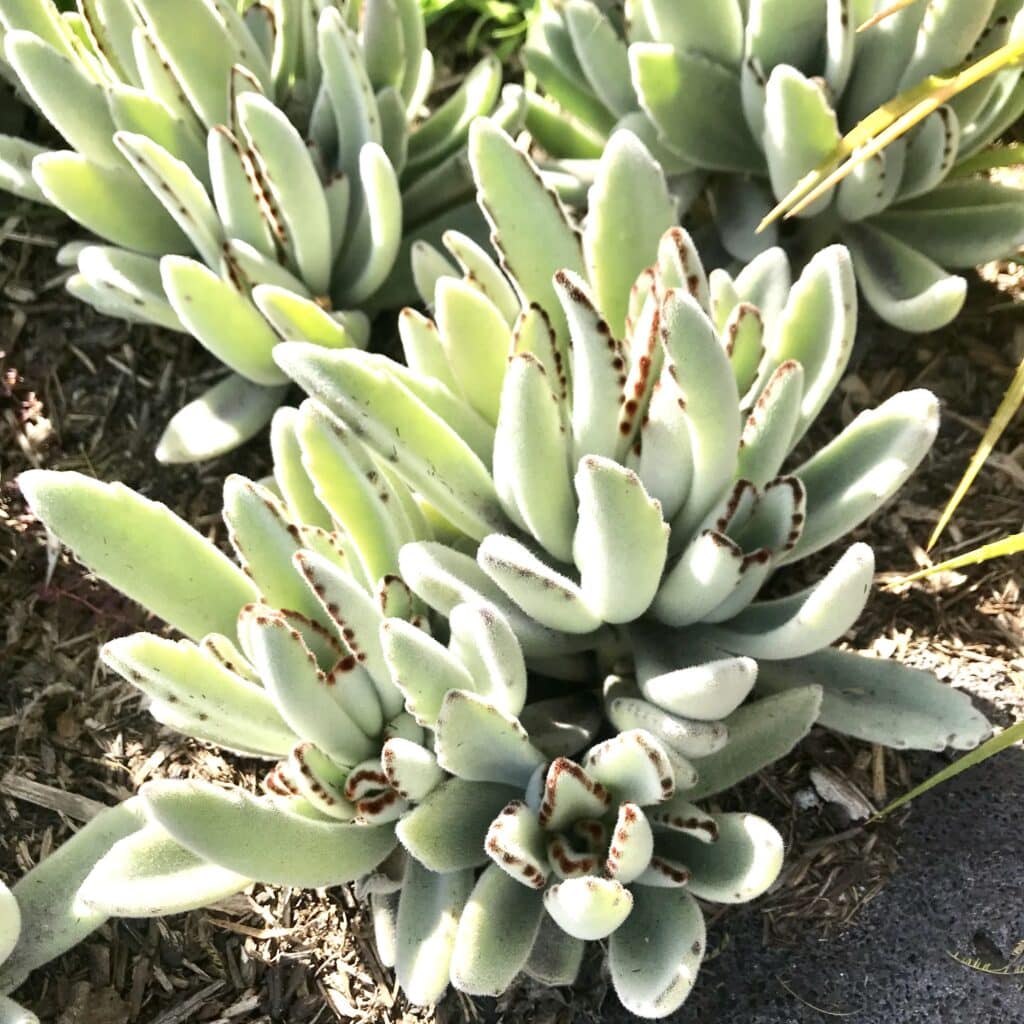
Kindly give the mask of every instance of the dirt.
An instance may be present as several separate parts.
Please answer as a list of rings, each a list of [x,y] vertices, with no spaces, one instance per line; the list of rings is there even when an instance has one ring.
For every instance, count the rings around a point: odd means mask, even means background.
[[[66,794],[112,804],[152,776],[200,776],[254,786],[255,766],[164,731],[142,710],[136,693],[97,666],[95,650],[106,639],[156,624],[52,547],[24,507],[14,477],[30,466],[80,470],[105,479],[119,479],[161,500],[221,542],[220,485],[228,471],[259,477],[269,467],[263,439],[204,467],[162,468],[150,457],[155,435],[175,409],[206,387],[220,372],[200,347],[183,337],[101,318],[68,297],[52,259],[67,227],[11,207],[0,218],[0,609],[0,876],[10,883],[74,831],[78,806]],[[910,1007],[923,962],[911,960],[919,931],[936,999],[971,990],[949,1021],[1024,1020],[1003,981],[937,953],[945,938],[967,957],[978,949],[971,927],[985,931],[1004,960],[1021,938],[1005,873],[1021,860],[999,852],[1018,831],[1006,800],[1020,799],[1020,752],[1014,750],[881,824],[856,825],[838,804],[815,798],[809,772],[827,767],[877,809],[942,763],[942,758],[896,756],[816,730],[792,757],[745,784],[734,799],[767,815],[782,829],[790,849],[788,868],[774,891],[750,908],[713,915],[712,932],[719,949],[678,1020],[741,1007],[751,1024],[820,1019],[821,1014],[897,1024],[947,1020]],[[368,922],[346,890],[311,894],[257,886],[254,892],[205,911],[156,921],[111,922],[73,951],[34,975],[19,994],[45,1021],[63,1024],[173,1024],[178,1021],[472,1020],[560,1022],[620,1019],[595,953],[575,988],[566,992],[518,986],[496,1004],[450,995],[436,1012],[410,1010],[373,954]],[[930,386],[944,402],[943,427],[934,451],[896,501],[855,532],[877,549],[880,585],[846,643],[921,665],[968,692],[1001,726],[1024,717],[1024,684],[1018,556],[903,588],[885,586],[925,562],[924,543],[1023,354],[1015,267],[1003,265],[972,288],[966,313],[945,332],[907,339],[866,318],[851,373],[814,432],[820,443],[864,408],[907,386]],[[1013,423],[934,555],[941,558],[1022,528],[1024,424]],[[831,549],[790,573],[788,587],[818,576],[838,552]],[[870,1002],[880,991],[904,1002]]]

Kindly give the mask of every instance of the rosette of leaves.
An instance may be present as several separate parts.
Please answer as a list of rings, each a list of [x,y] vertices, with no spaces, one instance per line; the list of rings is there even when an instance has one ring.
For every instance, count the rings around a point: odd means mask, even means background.
[[[447,238],[458,267],[436,250],[420,249],[415,263],[436,319],[404,311],[400,329],[410,370],[377,356],[286,343],[274,354],[293,377],[390,463],[390,468],[468,538],[451,546],[420,541],[402,549],[401,577],[431,607],[444,614],[460,601],[483,598],[503,609],[531,659],[548,673],[586,679],[594,656],[610,667],[627,657],[636,692],[607,702],[615,727],[712,733],[754,687],[792,699],[810,682],[824,687],[821,723],[871,742],[923,748],[973,747],[990,729],[965,696],[906,666],[828,649],[855,623],[870,591],[874,562],[869,546],[854,543],[817,584],[786,597],[757,600],[772,573],[841,539],[892,495],[927,453],[938,425],[938,401],[923,389],[901,393],[861,415],[810,457],[792,455],[843,374],[854,339],[856,296],[849,256],[839,245],[817,254],[794,283],[782,250],[767,250],[734,277],[719,269],[707,277],[688,236],[673,224],[673,203],[660,167],[632,134],[617,132],[600,162],[582,235],[526,155],[502,131],[481,120],[471,132],[470,155],[501,265],[459,235]],[[805,708],[784,728],[755,739],[739,708],[739,729],[770,761],[799,738],[814,718]],[[435,380],[434,398],[407,385],[416,371]],[[489,430],[463,431],[469,420]]]
[[[657,0],[627,0],[621,23],[585,0],[546,0],[544,12],[532,28],[523,56],[545,95],[530,98],[528,125],[540,143],[555,157],[592,159],[616,126],[628,127],[645,139],[670,173],[681,176],[678,189],[686,200],[698,192],[693,175],[706,176],[708,204],[721,242],[731,257],[743,262],[780,241],[802,257],[837,239],[850,247],[859,284],[869,304],[885,320],[906,331],[928,331],[951,321],[962,307],[967,281],[943,269],[966,267],[1013,254],[1024,239],[1024,207],[1018,190],[978,177],[958,177],[957,166],[999,136],[1024,112],[1024,86],[1019,65],[996,73],[947,102],[799,214],[790,234],[774,225],[757,235],[758,222],[808,173],[835,153],[842,135],[873,110],[931,76],[992,52],[1024,31],[1021,0],[916,2],[858,33],[855,29],[872,14],[890,6],[887,0],[830,0],[812,5],[776,0],[704,4]]]
[[[67,284],[72,293],[106,313],[192,334],[233,372],[173,419],[156,452],[163,461],[189,461],[225,452],[265,426],[284,393],[285,378],[270,356],[281,338],[300,338],[330,347],[364,346],[370,331],[365,309],[406,301],[389,285],[404,240],[468,198],[472,190],[464,152],[467,127],[474,116],[494,111],[501,83],[500,64],[488,56],[467,74],[459,89],[424,121],[417,120],[432,84],[433,65],[417,0],[81,0],[77,11],[61,15],[50,0],[2,0],[0,10],[6,59],[20,86],[68,143],[68,150],[50,153],[20,139],[0,137],[0,183],[26,197],[52,202],[102,241],[66,247],[61,259],[78,268]],[[494,113],[506,124],[517,118],[517,98]]]

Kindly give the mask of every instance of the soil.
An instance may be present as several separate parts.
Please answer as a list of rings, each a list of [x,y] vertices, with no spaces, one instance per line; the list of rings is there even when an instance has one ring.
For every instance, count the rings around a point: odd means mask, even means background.
[[[199,776],[255,786],[254,765],[162,730],[142,709],[136,693],[96,665],[95,649],[108,638],[157,625],[55,548],[25,509],[14,478],[32,465],[75,470],[125,482],[170,506],[221,543],[220,486],[228,471],[259,478],[269,467],[264,438],[203,467],[161,467],[150,457],[154,438],[171,414],[219,375],[212,358],[187,338],[102,318],[66,296],[53,257],[68,227],[55,219],[10,206],[0,210],[0,698],[0,876],[10,883],[62,842],[96,806],[120,801],[150,776]],[[709,1018],[777,1024],[836,1016],[881,1023],[1024,1021],[1020,977],[958,964],[947,952],[1001,969],[1014,964],[1024,932],[1019,895],[1021,848],[1017,823],[1024,755],[1015,748],[878,824],[857,824],[840,805],[817,796],[810,770],[827,768],[877,810],[945,761],[943,757],[895,755],[816,730],[790,758],[746,783],[736,799],[768,816],[788,838],[789,866],[772,892],[751,907],[726,912],[710,907],[713,955],[678,1021]],[[435,1012],[409,1009],[373,953],[368,922],[346,889],[314,894],[259,886],[251,893],[197,913],[154,921],[114,922],[31,978],[18,995],[46,1021],[61,1024],[306,1021],[615,1021],[624,1018],[594,955],[573,990],[552,992],[521,984],[496,1003],[450,995]],[[944,401],[943,427],[935,449],[899,497],[855,532],[877,549],[880,586],[846,643],[926,667],[971,695],[999,726],[1024,718],[1024,660],[1018,555],[902,587],[898,577],[928,562],[923,546],[1024,352],[1016,267],[1003,264],[972,286],[967,309],[952,328],[908,339],[865,317],[851,372],[816,427],[811,441],[827,439],[861,410],[908,386],[930,387]],[[934,554],[937,560],[1022,529],[1024,422],[1011,424]],[[838,552],[832,549],[792,571],[781,585],[793,587],[819,575]]]

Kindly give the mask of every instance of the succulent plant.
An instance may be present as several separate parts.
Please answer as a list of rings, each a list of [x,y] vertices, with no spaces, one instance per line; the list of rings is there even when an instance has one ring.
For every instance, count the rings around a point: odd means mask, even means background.
[[[396,474],[473,542],[469,544],[410,543],[399,554],[400,575],[418,596],[444,615],[459,601],[483,597],[503,609],[529,656],[551,672],[583,675],[594,652],[607,668],[630,655],[639,693],[609,705],[608,714],[620,730],[656,719],[667,730],[678,716],[703,721],[726,715],[756,683],[778,691],[812,680],[825,688],[821,723],[870,741],[925,747],[974,746],[989,730],[968,699],[920,672],[827,648],[854,624],[868,596],[874,564],[870,547],[854,543],[817,585],[787,597],[755,600],[771,574],[841,539],[892,495],[927,453],[938,425],[938,401],[926,390],[903,392],[855,418],[840,435],[808,458],[790,458],[845,370],[855,333],[856,297],[849,256],[833,245],[812,258],[794,284],[782,251],[768,249],[734,278],[721,269],[707,277],[688,235],[673,224],[672,203],[663,173],[635,135],[616,132],[600,161],[582,236],[530,161],[501,130],[481,120],[470,133],[470,157],[502,267],[457,236],[448,240],[462,272],[437,251],[420,248],[414,258],[421,284],[430,289],[435,321],[404,311],[400,328],[409,367],[440,382],[432,396],[408,388],[409,371],[379,356],[288,343],[274,353],[289,374],[361,437]],[[494,432],[469,434],[460,426],[475,414]]]
[[[464,202],[472,191],[463,148],[470,119],[494,110],[502,80],[499,62],[488,56],[467,74],[460,88],[423,123],[416,121],[432,82],[433,65],[417,0],[81,0],[78,12],[61,15],[49,0],[2,0],[0,14],[5,56],[21,87],[68,143],[67,151],[47,152],[18,138],[0,137],[0,184],[28,198],[50,201],[103,241],[68,246],[60,258],[78,269],[67,284],[72,293],[106,313],[192,334],[234,372],[174,418],[157,449],[164,461],[187,461],[222,453],[259,431],[280,403],[286,380],[269,355],[280,338],[301,338],[331,347],[364,346],[368,336],[367,306],[405,302],[393,276],[403,242],[443,213]],[[521,92],[494,113],[509,125],[518,118]]]
[[[802,177],[833,154],[844,132],[893,96],[967,59],[978,59],[1019,36],[1024,27],[1021,0],[914,2],[859,34],[855,29],[871,14],[888,6],[887,0],[832,0],[811,5],[775,0],[689,4],[663,0],[628,0],[621,19],[584,0],[546,0],[523,54],[545,95],[529,97],[528,126],[553,157],[568,158],[567,170],[583,175],[617,125],[643,137],[671,175],[683,206],[704,188],[719,240],[730,257],[744,262],[778,242],[802,257],[837,239],[849,246],[860,287],[869,304],[883,319],[906,331],[926,331],[950,322],[962,307],[967,281],[945,271],[1011,255],[1024,240],[1024,207],[1018,190],[981,178],[958,176],[957,166],[991,142],[1024,112],[1024,82],[1020,66],[1001,71],[950,100],[800,214],[791,233],[772,226],[757,235],[759,221]]]
[[[433,1004],[451,983],[467,993],[499,994],[523,968],[546,984],[568,984],[579,966],[584,940],[611,936],[610,970],[623,1003],[644,1016],[664,1016],[685,999],[704,953],[703,919],[693,896],[725,903],[754,898],[774,880],[782,860],[782,840],[768,823],[750,814],[708,815],[691,804],[704,754],[713,766],[731,749],[723,726],[704,736],[632,728],[592,746],[603,723],[598,701],[584,690],[528,703],[528,666],[510,625],[495,605],[481,599],[457,603],[443,622],[448,643],[434,639],[402,580],[385,573],[373,597],[367,581],[393,565],[396,546],[380,540],[386,528],[400,536],[411,500],[350,434],[309,401],[298,411],[278,411],[274,433],[278,490],[233,477],[225,486],[225,518],[242,570],[163,507],[129,490],[70,473],[30,472],[20,479],[35,512],[93,570],[151,608],[187,637],[176,641],[144,632],[112,641],[101,652],[105,663],[148,696],[152,715],[177,731],[275,762],[259,796],[198,781],[153,781],[119,808],[110,808],[15,886],[26,924],[0,981],[6,991],[110,917],[181,913],[235,893],[254,881],[320,888],[352,881],[372,905],[379,953],[414,1003]],[[792,693],[751,703],[743,710],[771,730]],[[763,751],[735,750],[736,779],[764,765]],[[817,709],[821,690],[814,684],[800,690],[806,732]],[[313,517],[330,509],[334,532],[290,518],[301,507]],[[139,572],[140,559],[158,543],[164,555],[153,572]],[[327,486],[316,485],[329,446],[335,448]],[[604,687],[613,702],[623,682],[610,676]],[[702,791],[720,789],[713,772]]]
[[[0,969],[13,951],[19,937],[21,926],[21,915],[17,901],[5,884],[0,880]],[[0,991],[0,1024],[38,1024],[38,1018],[11,1000]]]

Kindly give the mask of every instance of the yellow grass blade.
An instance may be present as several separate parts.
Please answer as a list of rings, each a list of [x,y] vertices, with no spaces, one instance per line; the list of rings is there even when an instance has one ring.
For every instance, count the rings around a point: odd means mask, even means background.
[[[891,586],[900,586],[926,578],[933,575],[984,562],[996,558],[1024,552],[1024,532],[1013,534],[932,566],[913,573],[892,582]]]
[[[932,76],[884,104],[868,115],[840,140],[834,152],[803,178],[765,217],[758,226],[757,233],[781,217],[792,217],[846,177],[858,166],[910,129],[947,101],[989,75],[1021,60],[1024,55],[1024,40],[1019,40],[1001,47],[948,77]]]
[[[969,463],[967,468],[954,493],[947,504],[928,542],[927,550],[931,550],[938,540],[997,442],[1024,400],[1024,359],[1021,360],[1013,379]]]
[[[876,814],[872,820],[879,820],[910,801],[967,769],[973,767],[997,753],[1013,745],[1024,738],[1024,722],[1018,722],[930,777],[914,789],[898,798]]]
[[[857,27],[856,33],[863,32],[914,3],[918,0],[897,0],[894,3],[870,17]]]

